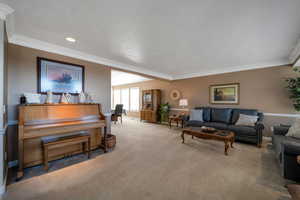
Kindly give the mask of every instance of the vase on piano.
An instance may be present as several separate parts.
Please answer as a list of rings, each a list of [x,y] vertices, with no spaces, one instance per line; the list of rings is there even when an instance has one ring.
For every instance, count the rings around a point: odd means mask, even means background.
[[[64,93],[62,93],[60,103],[63,104],[68,104],[67,98],[66,97]]]
[[[78,97],[79,97],[79,103],[85,103],[86,99],[86,97],[84,93],[82,92],[81,92]]]
[[[49,92],[48,90],[46,100],[46,104],[52,104],[53,102],[53,94],[50,90]]]
[[[72,95],[70,93],[66,93],[65,95],[67,102],[68,103],[72,103]]]
[[[93,103],[92,96],[88,93],[86,93],[86,103]]]

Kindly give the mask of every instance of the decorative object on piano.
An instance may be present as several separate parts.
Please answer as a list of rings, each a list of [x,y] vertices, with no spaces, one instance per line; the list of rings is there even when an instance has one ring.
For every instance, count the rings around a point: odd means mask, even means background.
[[[60,103],[64,104],[68,104],[68,101],[64,93],[62,93],[60,101]]]
[[[73,94],[77,94],[84,91],[84,66],[52,60],[47,59],[38,57],[37,59],[38,65],[38,93],[45,93],[50,90],[55,94],[69,93]]]
[[[170,94],[170,98],[175,101],[176,100],[177,100],[181,97],[180,92],[180,91],[176,89],[172,89],[174,90],[171,90]]]
[[[25,104],[26,102],[26,98],[23,93],[20,97],[20,104]]]
[[[67,93],[66,92],[65,96],[68,103],[72,103],[72,98],[71,94]]]
[[[107,134],[106,141],[107,148],[114,148],[116,144],[116,136],[112,134]],[[104,141],[101,142],[104,144]]]
[[[92,96],[88,93],[86,93],[86,103],[93,103]]]
[[[77,102],[81,103],[85,103],[86,101],[86,97],[83,91],[82,90],[78,96],[79,101]]]
[[[46,100],[46,104],[52,104],[53,102],[53,94],[50,90],[49,92],[48,90]]]
[[[24,95],[26,99],[26,103],[31,104],[40,104],[41,102],[41,96],[40,94],[32,93],[24,93]]]

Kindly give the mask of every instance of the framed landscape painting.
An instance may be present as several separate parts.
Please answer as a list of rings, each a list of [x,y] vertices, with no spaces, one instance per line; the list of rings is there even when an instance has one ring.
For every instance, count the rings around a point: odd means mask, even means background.
[[[37,59],[38,83],[38,93],[45,93],[49,90],[55,94],[60,94],[64,93],[77,94],[83,91],[84,93],[84,66],[52,60],[38,57]]]
[[[215,85],[210,86],[210,103],[213,104],[239,104],[239,84],[237,83],[232,83],[234,84]]]

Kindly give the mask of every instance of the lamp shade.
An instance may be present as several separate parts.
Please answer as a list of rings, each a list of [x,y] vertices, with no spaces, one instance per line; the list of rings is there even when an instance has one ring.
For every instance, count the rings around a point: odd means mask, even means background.
[[[180,99],[179,102],[179,106],[188,106],[188,99]]]

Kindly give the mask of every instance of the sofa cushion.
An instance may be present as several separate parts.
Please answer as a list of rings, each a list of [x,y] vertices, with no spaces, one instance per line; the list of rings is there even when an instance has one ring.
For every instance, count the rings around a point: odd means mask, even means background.
[[[204,126],[216,128],[216,129],[227,130],[228,129],[228,125],[224,123],[216,122],[206,122],[205,121]]]
[[[204,122],[198,121],[194,121],[190,120],[186,122],[185,126],[200,127],[204,126]]]
[[[211,108],[211,122],[220,122],[228,124],[231,122],[231,117],[232,109],[228,108]]]
[[[201,109],[192,109],[190,112],[190,120],[193,121],[198,121],[203,122],[203,110]]]
[[[296,118],[295,122],[294,123],[289,129],[287,134],[285,135],[288,136],[298,138],[300,138],[300,118]]]
[[[252,115],[256,116],[258,115],[258,111],[254,109],[233,109],[232,113],[232,117],[231,122],[233,124],[235,124],[239,118],[239,114]]]
[[[291,126],[285,126],[279,125],[281,126],[274,126],[273,129],[273,135],[280,135],[285,136],[288,132],[288,131]]]
[[[239,116],[239,118],[235,125],[251,126],[255,126],[255,125],[258,120],[258,116],[249,115],[245,115],[240,113]]]
[[[199,109],[203,110],[203,121],[208,122],[212,121],[211,120],[211,108],[209,107],[197,107],[194,109]]]
[[[249,126],[245,126],[233,125],[229,125],[228,128],[228,130],[230,130],[234,132],[236,133],[234,134],[240,135],[244,134],[245,135],[256,136],[257,134],[256,135],[256,131],[255,127]]]

